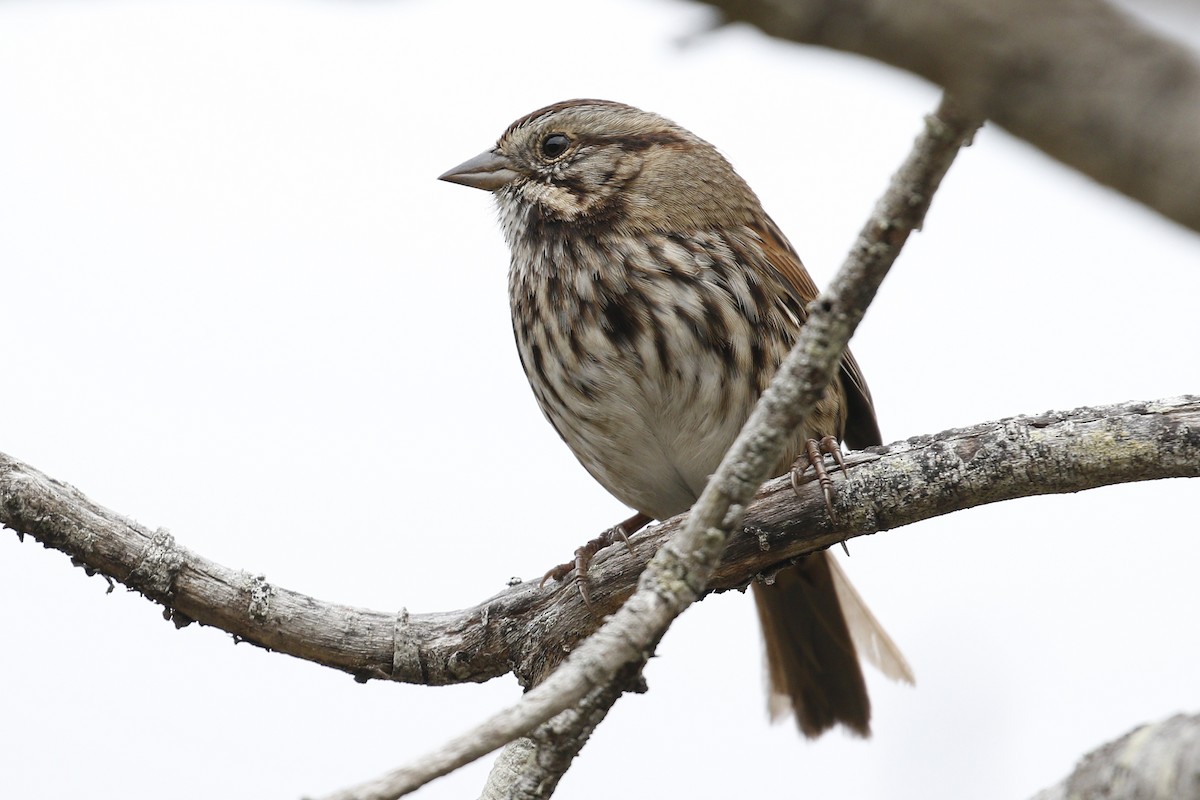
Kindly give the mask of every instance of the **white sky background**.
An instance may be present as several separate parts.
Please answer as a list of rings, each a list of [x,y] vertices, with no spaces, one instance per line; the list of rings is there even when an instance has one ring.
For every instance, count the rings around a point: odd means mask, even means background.
[[[745,27],[727,28],[678,47],[708,16],[686,3],[118,2],[2,2],[0,7],[0,321],[3,327],[0,448],[208,557],[329,601],[418,612],[465,607],[497,592],[511,575],[534,577],[627,513],[581,470],[537,410],[511,344],[505,284],[507,256],[487,194],[435,181],[442,171],[488,147],[512,119],[548,102],[584,95],[616,99],[664,113],[718,145],[753,186],[821,284],[830,276],[938,96],[932,86],[864,60],[773,42]],[[559,787],[560,797],[755,797],[779,790],[811,798],[1022,798],[1061,778],[1082,753],[1140,723],[1200,708],[1196,483],[1175,480],[993,505],[852,543],[848,571],[916,668],[915,691],[870,676],[876,736],[866,743],[836,732],[812,744],[766,719],[757,628],[750,599],[736,593],[710,598],[680,618],[647,670],[650,694],[623,698]],[[406,762],[519,697],[513,679],[447,689],[368,683],[192,627],[177,632],[150,603],[71,568],[66,556],[0,535],[0,796],[18,798],[292,798],[331,790]],[[912,239],[854,340],[889,440],[1020,413],[1200,392],[1200,238],[1063,168],[990,125],[952,168],[922,233]],[[421,798],[476,797],[491,759],[423,789]]]

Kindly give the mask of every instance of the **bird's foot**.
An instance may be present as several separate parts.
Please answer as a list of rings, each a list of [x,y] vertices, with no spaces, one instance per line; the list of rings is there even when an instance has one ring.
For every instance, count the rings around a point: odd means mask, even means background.
[[[632,556],[633,550],[628,537],[647,525],[653,519],[643,514],[638,513],[607,530],[575,550],[574,559],[556,566],[545,573],[539,585],[543,586],[547,580],[562,581],[573,569],[575,573],[575,583],[585,604],[589,610],[593,609],[588,581],[587,571],[592,558],[601,550],[619,541],[624,543]]]
[[[806,441],[803,454],[793,464],[791,472],[791,480],[794,491],[800,494],[800,482],[809,466],[813,468],[818,482],[821,488],[828,514],[831,520],[836,522],[836,516],[833,505],[833,499],[835,494],[833,480],[825,468],[825,454],[830,455],[844,473],[846,467],[839,443],[834,436],[825,436],[819,440],[810,438]],[[843,540],[842,545],[848,556],[848,548]]]

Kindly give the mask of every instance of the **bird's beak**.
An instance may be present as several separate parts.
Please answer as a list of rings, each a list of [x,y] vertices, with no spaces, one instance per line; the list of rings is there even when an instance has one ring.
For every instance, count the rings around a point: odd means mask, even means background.
[[[441,180],[490,191],[498,190],[517,178],[518,174],[512,161],[508,158],[495,150],[489,150],[451,169],[439,176]]]

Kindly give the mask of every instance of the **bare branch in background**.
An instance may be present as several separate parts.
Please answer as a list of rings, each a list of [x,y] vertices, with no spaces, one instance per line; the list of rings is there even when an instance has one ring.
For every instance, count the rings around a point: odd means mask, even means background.
[[[860,54],[920,75],[943,87],[968,109],[988,118],[1062,162],[1200,232],[1200,82],[1200,63],[1191,49],[1155,32],[1103,0],[1006,0],[708,0],[730,20],[749,22],[774,37]]]
[[[1103,798],[1107,800],[1186,800],[1200,796],[1200,715],[1177,715],[1161,722],[1141,726],[1117,740],[1104,745],[1083,757],[1071,775],[1055,786],[1038,793],[1031,800],[1070,800],[1074,798]]]

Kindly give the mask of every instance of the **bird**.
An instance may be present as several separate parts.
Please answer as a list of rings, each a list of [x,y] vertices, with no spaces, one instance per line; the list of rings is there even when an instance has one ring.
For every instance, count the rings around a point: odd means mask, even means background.
[[[544,415],[586,470],[612,495],[637,513],[615,530],[617,539],[651,519],[666,520],[692,506],[797,337],[818,289],[794,249],[748,185],[713,145],[658,114],[608,100],[574,99],[548,105],[514,120],[491,148],[444,173],[439,179],[492,192],[510,254],[508,281],[513,330],[522,366]],[[863,738],[870,735],[870,706],[858,650],[891,679],[913,683],[912,670],[828,551],[819,551],[779,569],[771,580],[751,584],[764,639],[770,718],[793,716],[802,734],[813,739],[838,724]],[[871,395],[854,356],[846,351],[838,374],[777,461],[776,475],[784,474],[799,456],[819,467],[826,451],[840,458],[839,440],[856,449],[882,443]]]

